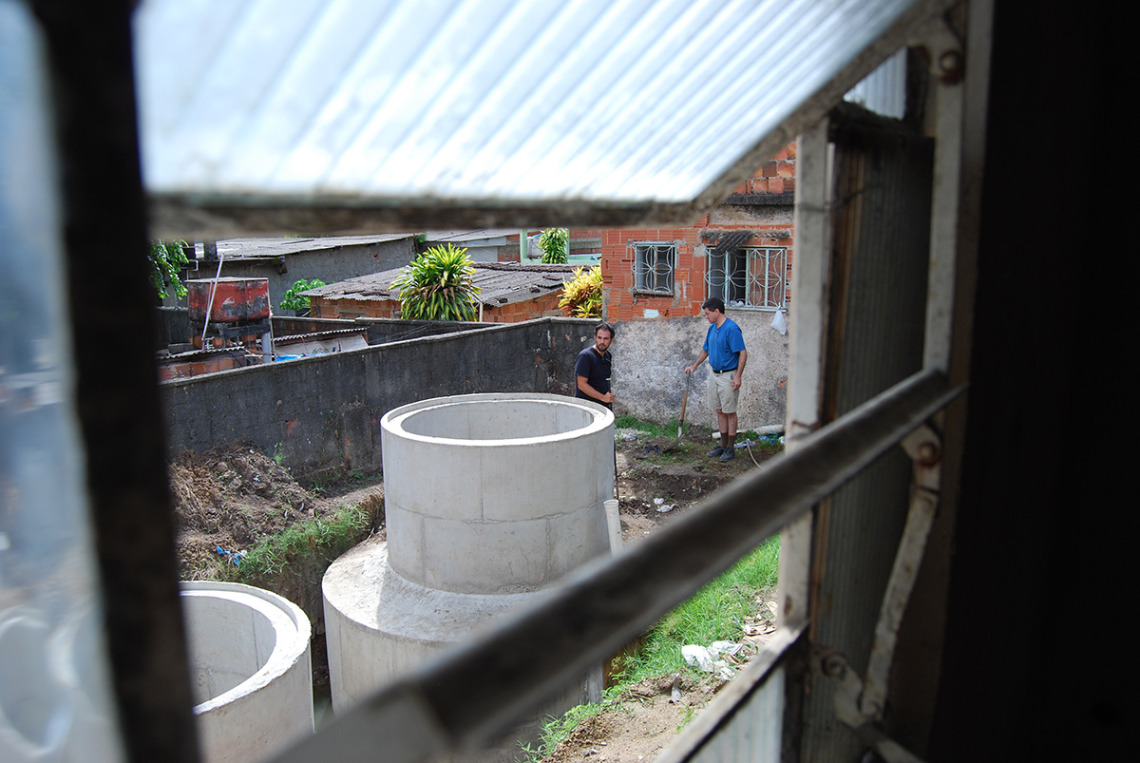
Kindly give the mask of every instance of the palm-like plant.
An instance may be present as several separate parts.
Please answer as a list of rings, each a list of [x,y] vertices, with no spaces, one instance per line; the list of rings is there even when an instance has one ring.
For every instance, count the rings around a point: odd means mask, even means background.
[[[401,316],[406,319],[441,320],[476,320],[479,288],[473,284],[474,268],[465,248],[456,248],[450,243],[443,246],[432,247],[412,261],[392,284],[398,289],[401,302]]]

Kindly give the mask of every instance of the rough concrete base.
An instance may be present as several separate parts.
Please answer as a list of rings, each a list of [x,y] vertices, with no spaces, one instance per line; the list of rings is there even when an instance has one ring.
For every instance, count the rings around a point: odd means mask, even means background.
[[[497,595],[461,594],[426,588],[405,580],[389,567],[387,543],[373,537],[345,554],[330,566],[322,582],[333,712],[341,713],[447,647],[470,639],[502,616],[528,606],[547,595],[548,591]],[[514,760],[518,755],[518,739],[536,739],[542,717],[560,714],[574,705],[600,700],[601,666],[582,685],[569,688],[563,696],[540,710],[531,721],[492,750],[449,758],[453,760]]]

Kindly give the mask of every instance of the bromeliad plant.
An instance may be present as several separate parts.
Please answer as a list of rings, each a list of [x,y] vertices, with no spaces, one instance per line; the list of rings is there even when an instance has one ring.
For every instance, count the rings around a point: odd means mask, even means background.
[[[600,265],[588,269],[584,268],[576,268],[574,278],[565,284],[559,305],[569,317],[590,318],[600,318],[602,314],[602,303],[603,281]]]
[[[479,288],[473,284],[474,268],[465,248],[457,248],[450,244],[432,247],[412,261],[392,284],[399,291],[402,318],[408,319],[474,321],[477,317],[477,309]]]

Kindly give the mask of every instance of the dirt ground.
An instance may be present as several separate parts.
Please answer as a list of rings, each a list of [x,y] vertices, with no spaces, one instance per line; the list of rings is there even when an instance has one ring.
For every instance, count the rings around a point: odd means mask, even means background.
[[[184,454],[171,464],[171,484],[178,520],[178,562],[182,579],[234,579],[233,557],[251,549],[262,536],[281,532],[291,524],[329,515],[341,504],[355,504],[366,510],[372,521],[361,533],[360,541],[374,533],[383,533],[383,486],[377,477],[350,475],[330,484],[300,483],[272,458],[245,443],[204,454]],[[738,449],[736,458],[726,464],[704,456],[714,444],[708,430],[693,426],[681,439],[655,439],[631,430],[618,431],[616,454],[622,532],[625,543],[636,543],[673,518],[689,511],[696,501],[737,476],[751,470],[771,454],[771,449]],[[650,761],[724,684],[715,678],[700,680],[663,676],[634,686],[618,706],[585,722],[546,760],[553,762],[591,757],[599,761]],[[275,591],[303,607],[314,624],[314,680],[317,695],[327,690],[327,661],[324,654],[320,580],[328,560],[315,560],[309,565],[290,565],[269,579],[258,579],[257,584]],[[757,615],[741,638],[746,647],[733,660],[744,663],[774,628],[774,611],[770,602],[757,602]]]

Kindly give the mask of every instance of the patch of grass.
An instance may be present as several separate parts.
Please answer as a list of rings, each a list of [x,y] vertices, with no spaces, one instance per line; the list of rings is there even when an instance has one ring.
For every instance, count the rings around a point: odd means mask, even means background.
[[[756,614],[760,595],[772,589],[777,581],[779,554],[779,536],[774,536],[692,597],[664,617],[651,631],[640,653],[623,666],[621,683],[634,683],[646,678],[690,670],[681,655],[681,648],[687,644],[707,645],[718,640],[735,640],[739,638],[746,618]]]
[[[541,738],[536,747],[528,743],[520,743],[520,749],[523,755],[522,760],[526,763],[538,763],[553,754],[556,747],[584,722],[620,705],[622,698],[622,690],[617,687],[612,687],[604,691],[602,702],[596,703],[589,703],[573,707],[560,717],[551,717],[543,724]]]
[[[631,429],[646,433],[652,438],[676,438],[680,421],[675,418],[665,422],[659,422],[644,420],[631,416],[623,416],[615,419],[615,429]]]
[[[547,756],[585,720],[618,706],[630,685],[648,678],[684,672],[700,675],[683,660],[680,649],[687,644],[707,645],[718,640],[740,640],[745,619],[758,612],[760,596],[776,586],[779,560],[779,536],[773,536],[729,570],[710,583],[693,597],[669,613],[651,630],[641,651],[623,658],[618,682],[606,690],[602,702],[578,706],[544,724],[542,738],[537,747],[521,746],[527,763],[537,763]],[[691,721],[694,713],[690,710],[681,722],[678,731]]]
[[[318,557],[330,562],[354,546],[359,539],[359,535],[369,527],[371,520],[368,513],[355,504],[341,504],[331,516],[316,518],[290,525],[284,531],[261,539],[256,546],[245,554],[240,565],[231,572],[239,582],[251,583],[263,577],[280,574],[294,559]]]

